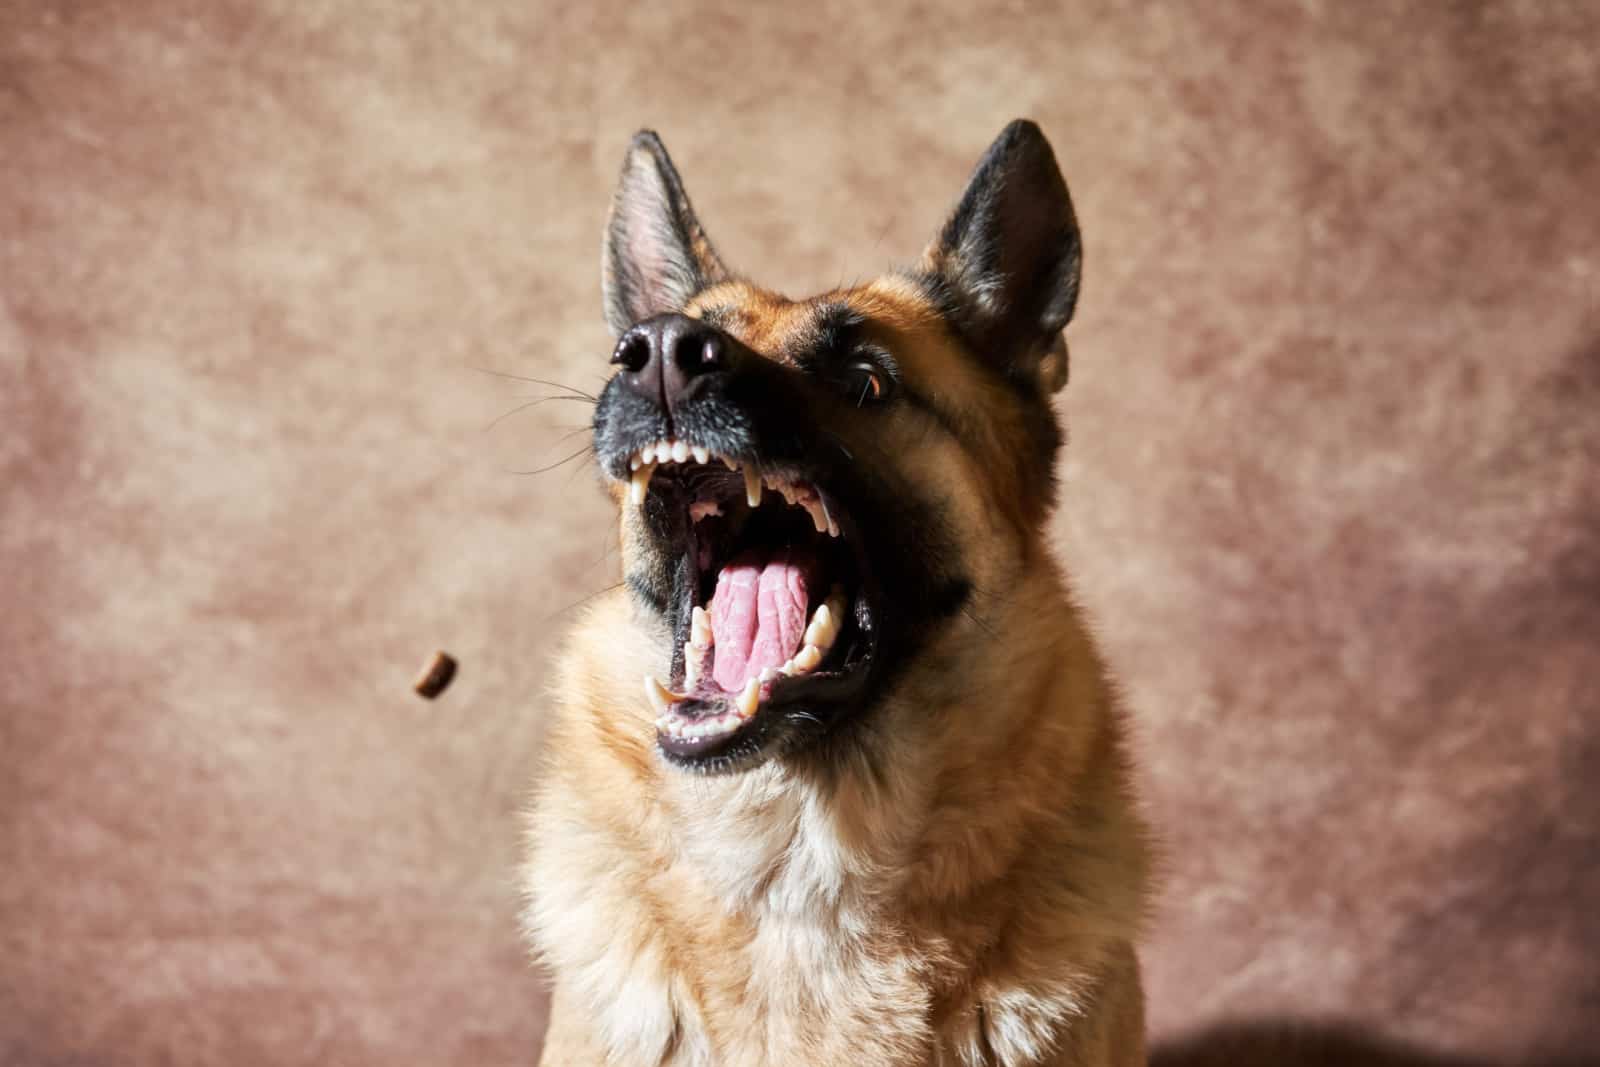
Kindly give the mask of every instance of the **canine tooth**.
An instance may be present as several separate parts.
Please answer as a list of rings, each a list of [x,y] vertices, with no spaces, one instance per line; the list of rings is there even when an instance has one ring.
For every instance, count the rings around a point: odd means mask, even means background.
[[[762,480],[758,470],[753,466],[746,466],[743,471],[746,487],[747,501],[750,507],[754,508],[760,505],[762,493]]]
[[[703,606],[696,606],[692,609],[691,618],[691,646],[702,650],[711,646],[713,641],[713,633],[709,614]]]
[[[658,713],[666,713],[671,705],[682,701],[687,698],[674,693],[652,675],[646,675],[644,681],[647,698]]]
[[[693,446],[690,450],[697,464],[705,465],[709,462],[710,454],[708,449],[702,446]]]
[[[823,533],[829,531],[829,523],[826,517],[826,513],[819,501],[806,501],[804,506],[810,516],[817,533]]]
[[[650,480],[652,476],[656,465],[647,461],[632,473],[629,491],[630,503],[635,506],[641,505],[645,498]]]
[[[824,603],[816,609],[812,619],[804,633],[803,644],[810,646],[830,647],[837,634],[837,624],[828,603]]]
[[[741,718],[750,718],[755,712],[759,702],[759,693],[761,682],[757,679],[750,679],[746,686],[735,701]]]
[[[833,624],[833,633],[835,637],[843,625],[846,615],[846,608],[844,591],[841,586],[836,585],[832,588],[824,605],[829,611],[830,618]]]
[[[673,444],[672,451],[672,457],[675,462],[680,463],[686,462],[691,454],[689,445],[682,441],[678,441]]]
[[[807,672],[815,668],[821,661],[823,657],[823,651],[815,644],[808,643],[794,659],[794,665],[801,672]]]
[[[822,510],[822,514],[826,520],[826,529],[829,536],[835,538],[839,537],[840,533],[838,526],[828,510],[826,504],[819,495],[818,502]]]

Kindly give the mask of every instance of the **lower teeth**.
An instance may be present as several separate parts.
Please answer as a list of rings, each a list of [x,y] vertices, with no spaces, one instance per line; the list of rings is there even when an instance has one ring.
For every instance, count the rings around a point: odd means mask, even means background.
[[[710,616],[705,607],[694,606],[691,616],[690,638],[685,647],[684,680],[686,693],[676,693],[651,676],[645,679],[645,692],[658,717],[654,723],[660,732],[676,740],[695,741],[719,737],[732,733],[757,713],[763,688],[785,677],[804,675],[818,666],[837,637],[844,616],[845,600],[843,588],[834,586],[824,604],[818,606],[806,628],[799,651],[780,667],[768,667],[747,681],[741,692],[720,694],[732,704],[731,709],[715,716],[693,719],[678,714],[677,705],[695,699],[694,694],[709,663],[714,646]]]
[[[715,717],[699,720],[685,720],[670,714],[657,718],[656,726],[662,732],[678,740],[697,740],[725,735],[737,729],[745,720],[736,714],[726,713]]]

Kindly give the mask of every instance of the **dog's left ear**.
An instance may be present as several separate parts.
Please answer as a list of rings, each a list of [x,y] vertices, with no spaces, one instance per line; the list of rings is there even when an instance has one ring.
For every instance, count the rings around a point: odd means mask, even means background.
[[[1050,145],[1035,122],[1018,119],[1007,126],[981,159],[960,203],[924,256],[923,267],[941,281],[952,299],[958,326],[978,353],[1020,379],[1034,382],[1045,393],[1059,389],[1067,379],[1067,350],[1060,333],[1072,317],[1078,295],[1081,266],[1081,242],[1071,200]]]
[[[605,317],[614,335],[620,335],[638,321],[663,312],[678,311],[696,292],[729,276],[698,221],[677,172],[660,139],[652,130],[642,130],[632,138],[612,204],[604,244],[602,277]]]

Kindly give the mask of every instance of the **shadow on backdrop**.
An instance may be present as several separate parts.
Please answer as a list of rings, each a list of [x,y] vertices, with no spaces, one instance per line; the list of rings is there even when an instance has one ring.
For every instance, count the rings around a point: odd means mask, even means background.
[[[1595,1067],[1596,1059],[1537,1058],[1504,1061],[1441,1053],[1363,1033],[1357,1028],[1339,1025],[1298,1022],[1255,1022],[1226,1024],[1162,1044],[1150,1053],[1149,1067]]]

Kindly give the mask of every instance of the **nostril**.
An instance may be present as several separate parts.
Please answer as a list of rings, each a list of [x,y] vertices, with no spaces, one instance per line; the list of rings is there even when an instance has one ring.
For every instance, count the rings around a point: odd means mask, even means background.
[[[631,334],[622,339],[614,353],[611,362],[620,365],[627,371],[636,373],[644,368],[650,360],[650,344],[647,338],[640,334]]]
[[[674,358],[679,368],[687,375],[715,369],[722,360],[722,347],[720,339],[713,334],[690,333],[680,338],[675,345]]]
[[[701,363],[708,369],[718,366],[722,361],[722,342],[717,336],[712,335],[705,338],[700,350]]]

